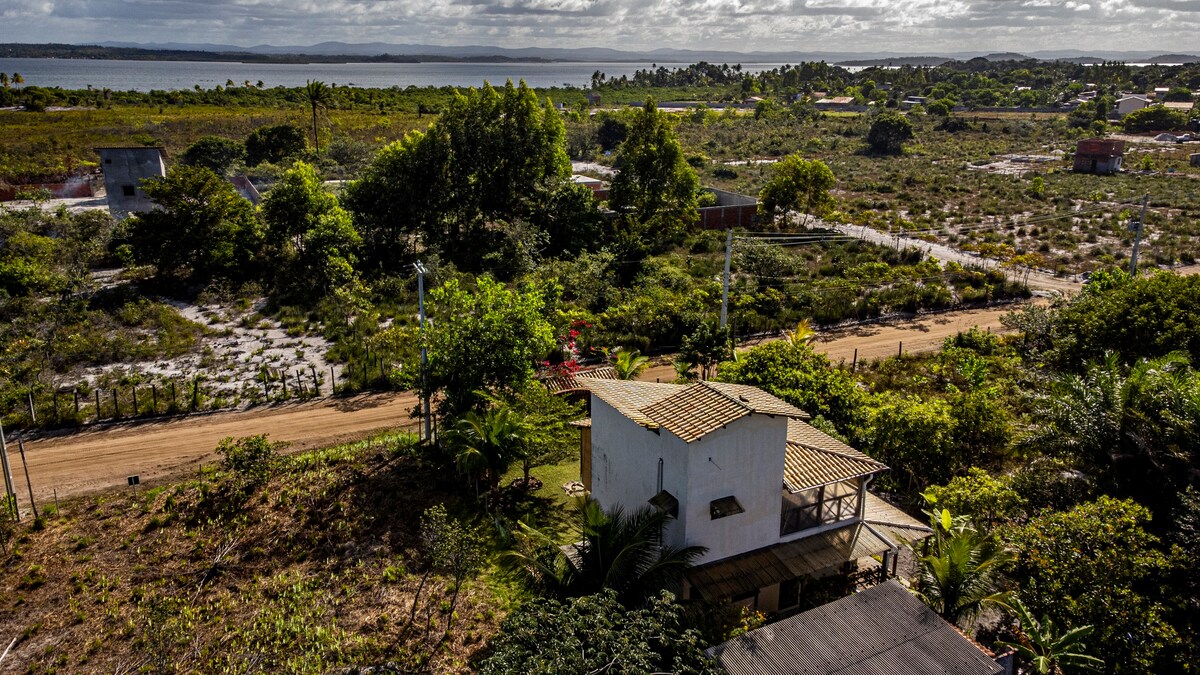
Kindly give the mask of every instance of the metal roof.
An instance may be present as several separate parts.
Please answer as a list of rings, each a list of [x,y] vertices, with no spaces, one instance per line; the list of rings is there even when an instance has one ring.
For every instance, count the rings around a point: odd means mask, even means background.
[[[707,599],[718,600],[751,592],[785,581],[805,576],[817,576],[826,571],[835,569],[846,563],[894,549],[895,544],[882,538],[863,523],[849,522],[846,526],[840,527],[699,566],[687,572],[686,577],[698,594]]]
[[[1003,672],[1004,668],[894,580],[747,633],[714,648],[711,652],[730,675],[789,674],[802,675],[990,675]]]

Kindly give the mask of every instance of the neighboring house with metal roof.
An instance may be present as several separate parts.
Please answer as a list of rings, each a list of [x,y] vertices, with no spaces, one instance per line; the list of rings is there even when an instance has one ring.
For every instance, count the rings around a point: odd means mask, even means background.
[[[826,675],[849,673],[857,675],[994,675],[1013,672],[1012,652],[998,657],[963,634],[893,580],[746,633],[709,650],[709,654],[731,675],[789,674]]]
[[[591,420],[581,427],[581,471],[583,484],[602,505],[634,509],[650,503],[674,516],[663,535],[663,544],[678,547],[700,545],[708,551],[688,574],[683,596],[743,602],[768,612],[796,606],[804,581],[851,570],[859,560],[880,555],[886,570],[902,539],[922,539],[931,533],[923,524],[866,491],[869,483],[888,467],[806,423],[809,414],[756,387],[706,381],[685,385],[604,379],[582,375],[574,378],[570,389],[588,388]]]

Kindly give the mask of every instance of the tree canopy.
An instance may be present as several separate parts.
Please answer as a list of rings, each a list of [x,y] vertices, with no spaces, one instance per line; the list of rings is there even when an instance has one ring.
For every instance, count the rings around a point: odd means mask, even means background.
[[[801,214],[801,226],[805,226],[811,216],[821,217],[827,214],[836,203],[828,191],[835,185],[836,179],[827,165],[819,160],[808,160],[797,154],[791,154],[773,165],[770,179],[759,195],[759,212],[781,225],[786,225],[793,210]]]

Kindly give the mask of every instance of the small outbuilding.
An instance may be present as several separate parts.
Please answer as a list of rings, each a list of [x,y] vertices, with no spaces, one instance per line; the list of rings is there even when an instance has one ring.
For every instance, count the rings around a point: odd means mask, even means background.
[[[1150,105],[1150,101],[1147,97],[1139,95],[1129,95],[1119,98],[1116,102],[1116,110],[1119,115],[1123,116],[1146,107]]]
[[[1080,140],[1077,144],[1074,160],[1074,171],[1080,173],[1087,173],[1103,175],[1109,175],[1117,173],[1121,167],[1125,145],[1125,141],[1100,138]]]
[[[1190,165],[1194,167],[1200,167],[1200,153],[1194,153],[1189,156],[1190,161]]]
[[[811,675],[888,675],[899,673],[910,675],[999,675],[1013,673],[1013,652],[998,656],[963,634],[893,580],[858,593],[748,632],[708,651],[730,675],[758,675],[762,673],[789,673]]]
[[[160,147],[136,146],[138,147],[106,147],[96,148],[101,160],[101,167],[103,171],[109,209],[114,218],[121,219],[133,213],[146,212],[154,208],[154,204],[141,188],[144,179],[164,177],[166,173],[164,148]]]

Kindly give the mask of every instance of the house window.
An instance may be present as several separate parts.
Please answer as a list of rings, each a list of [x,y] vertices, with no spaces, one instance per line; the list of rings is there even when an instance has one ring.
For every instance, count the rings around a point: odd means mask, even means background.
[[[843,481],[793,493],[784,490],[782,497],[781,525],[780,532],[781,536],[790,534],[804,530],[855,518],[858,512],[859,502],[859,489],[857,481]]]
[[[737,514],[744,513],[744,509],[733,495],[710,502],[710,515],[713,520]]]
[[[135,187],[131,185],[123,185],[122,188],[123,196],[127,197],[131,197],[135,196]]]
[[[798,605],[802,588],[802,580],[799,578],[794,578],[781,583],[779,593],[778,605],[780,609],[787,609]]]

